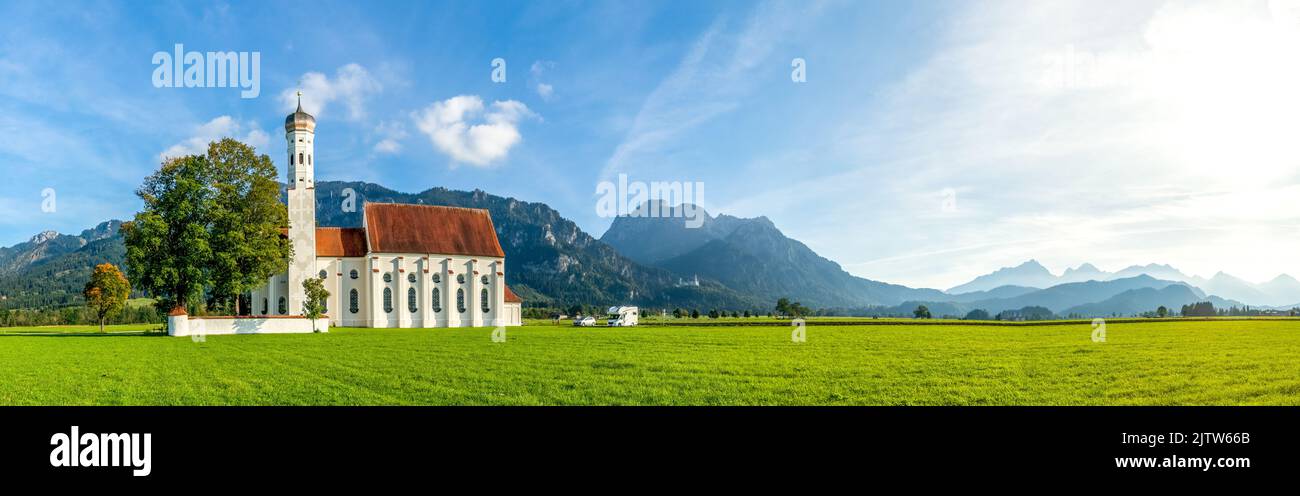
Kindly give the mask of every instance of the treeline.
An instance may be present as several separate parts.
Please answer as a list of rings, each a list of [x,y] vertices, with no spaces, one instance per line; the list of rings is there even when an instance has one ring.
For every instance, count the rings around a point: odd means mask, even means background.
[[[1028,306],[1017,309],[1005,310],[993,314],[983,309],[974,309],[963,315],[934,315],[924,303],[904,312],[900,307],[885,307],[845,308],[839,307],[812,309],[782,297],[772,309],[739,309],[663,308],[641,308],[641,315],[648,316],[667,314],[677,318],[735,318],[758,317],[850,317],[930,319],[1012,321],[1075,320],[1091,318],[1100,316],[1077,314],[1057,315],[1048,308],[1040,306]],[[1228,316],[1300,316],[1300,308],[1287,310],[1264,310],[1248,307],[1233,307],[1225,309],[1216,309],[1212,302],[1201,302],[1182,306],[1179,314],[1162,306],[1151,311],[1130,315],[1113,314],[1103,317],[1141,317],[1146,318]],[[567,318],[590,315],[604,315],[608,308],[591,305],[573,305],[566,308],[558,308],[542,306],[523,308],[523,317],[535,319],[554,319],[562,316]]]
[[[60,308],[28,309],[0,309],[0,327],[22,327],[68,325],[97,325],[98,321],[93,311],[86,306],[71,306]],[[166,320],[165,314],[156,309],[154,305],[140,305],[126,308],[108,318],[105,324],[163,324]]]

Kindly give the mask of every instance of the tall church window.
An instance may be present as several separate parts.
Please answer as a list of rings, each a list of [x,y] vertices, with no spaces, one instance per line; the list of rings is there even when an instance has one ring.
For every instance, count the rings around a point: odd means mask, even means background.
[[[278,300],[278,304],[277,308],[278,314],[282,315],[287,313],[287,301],[285,297],[281,296]]]
[[[432,301],[433,299],[432,308],[435,313],[442,311],[441,310],[441,303],[440,292],[439,288],[434,287],[432,291]]]
[[[300,165],[304,163],[303,157],[303,153],[301,152],[299,152],[298,157],[298,164]]]
[[[349,311],[354,314],[359,313],[359,297],[357,289],[351,289],[349,295]]]
[[[262,302],[261,311],[261,315],[267,315],[269,312],[269,306],[268,299],[264,298]]]
[[[480,298],[481,304],[481,309],[483,313],[487,313],[490,311],[489,300],[489,293],[486,288],[481,290]]]
[[[407,296],[408,302],[408,308],[409,312],[413,313],[417,312],[417,294],[415,288],[411,287],[412,288],[408,288],[408,292]]]
[[[290,157],[290,165],[294,165],[295,164],[293,155],[291,152],[289,159]]]
[[[312,155],[308,154],[310,155],[307,155],[308,163],[308,165],[312,165]]]
[[[465,293],[463,288],[457,290],[457,308],[458,312],[463,313],[466,311],[465,302]]]
[[[383,299],[384,311],[387,313],[391,313],[393,310],[392,292],[391,288],[384,288],[383,295]]]

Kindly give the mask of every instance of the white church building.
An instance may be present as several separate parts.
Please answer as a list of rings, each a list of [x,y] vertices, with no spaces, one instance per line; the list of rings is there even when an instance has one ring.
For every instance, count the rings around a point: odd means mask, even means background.
[[[505,259],[488,210],[454,207],[383,203],[364,203],[362,228],[316,227],[316,203],[314,185],[314,118],[299,106],[285,121],[288,156],[287,196],[289,225],[285,232],[294,250],[287,272],[271,277],[267,285],[249,294],[253,313],[271,317],[301,315],[305,298],[302,282],[309,277],[321,278],[330,296],[326,304],[329,325],[378,328],[512,326],[521,325],[521,300],[506,286]]]

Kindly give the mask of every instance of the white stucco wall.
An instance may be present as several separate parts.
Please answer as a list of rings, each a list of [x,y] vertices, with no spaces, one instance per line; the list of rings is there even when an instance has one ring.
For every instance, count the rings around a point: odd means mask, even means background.
[[[251,334],[301,333],[328,332],[330,325],[330,318],[324,317],[316,320],[313,327],[313,321],[305,317],[242,318],[222,317],[202,317],[170,316],[168,334],[174,336]]]
[[[318,258],[313,275],[325,271],[324,285],[330,296],[326,303],[327,311],[333,326],[393,328],[517,326],[521,324],[519,304],[504,303],[505,266],[503,258],[403,253],[399,254],[372,254],[367,257],[339,258]],[[265,301],[271,315],[300,314],[302,309],[287,308],[285,313],[279,313],[277,300],[287,292],[287,279],[281,274],[272,279],[267,286],[252,292],[253,312],[261,313]],[[460,312],[457,306],[457,289],[465,291],[465,312]],[[384,306],[384,291],[387,287],[392,293],[392,309],[387,312]],[[488,311],[483,313],[480,298],[482,289],[488,289]],[[415,289],[416,302],[415,311],[410,311],[408,292]],[[354,289],[359,296],[355,313],[350,303],[350,294]],[[433,299],[435,286],[439,290],[437,311]],[[388,273],[392,280],[386,283],[382,277]],[[356,280],[351,277],[353,270],[358,274]],[[458,276],[464,276],[464,283],[460,282]]]

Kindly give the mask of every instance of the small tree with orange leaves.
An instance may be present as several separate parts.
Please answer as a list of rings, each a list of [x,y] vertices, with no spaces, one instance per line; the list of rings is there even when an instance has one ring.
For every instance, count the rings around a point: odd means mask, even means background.
[[[105,263],[96,266],[90,280],[86,284],[83,294],[88,305],[95,314],[100,326],[100,332],[103,333],[106,319],[123,308],[130,293],[130,284],[119,269],[111,263]]]

